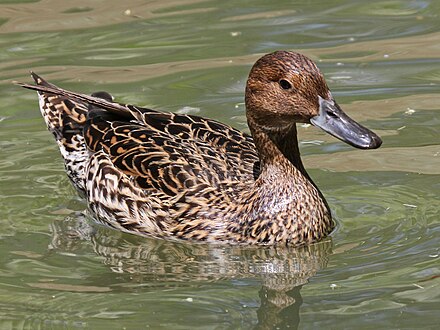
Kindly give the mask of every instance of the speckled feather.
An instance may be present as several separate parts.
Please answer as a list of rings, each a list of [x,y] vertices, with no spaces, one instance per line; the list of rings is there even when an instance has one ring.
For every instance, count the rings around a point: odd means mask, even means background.
[[[146,236],[217,242],[260,244],[285,244],[300,245],[318,241],[330,233],[334,226],[328,207],[322,195],[304,170],[299,155],[295,123],[303,114],[294,113],[290,115],[283,113],[284,107],[276,108],[283,100],[265,85],[279,82],[279,76],[287,72],[298,89],[311,85],[315,91],[309,95],[305,92],[288,102],[316,102],[316,93],[329,93],[320,72],[310,60],[296,53],[284,52],[260,59],[251,72],[246,91],[247,115],[252,137],[217,121],[194,116],[160,112],[150,109],[116,103],[108,93],[102,92],[90,96],[67,91],[48,83],[33,73],[37,86],[24,84],[20,85],[39,91],[40,108],[49,130],[54,134],[63,156],[67,173],[75,187],[84,194],[93,213],[99,221],[122,231]],[[303,69],[310,80],[297,74]],[[268,115],[267,108],[274,108],[276,112]],[[258,100],[263,93],[270,93],[264,99]],[[310,111],[317,111],[315,103]]]

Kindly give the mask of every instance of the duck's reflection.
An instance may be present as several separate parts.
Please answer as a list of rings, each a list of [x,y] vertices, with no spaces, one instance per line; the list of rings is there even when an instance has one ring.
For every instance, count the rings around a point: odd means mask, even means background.
[[[302,285],[295,286],[289,290],[277,290],[263,285],[259,293],[261,304],[257,312],[258,322],[256,329],[270,329],[274,328],[283,329],[287,328],[298,329],[300,318],[300,307],[303,301],[300,292]]]
[[[302,248],[239,246],[225,246],[176,242],[154,239],[147,239],[121,233],[91,224],[90,220],[82,216],[73,216],[53,223],[51,248],[60,251],[75,251],[84,240],[91,242],[95,251],[114,272],[130,274],[138,281],[145,283],[153,281],[167,282],[199,281],[216,281],[224,279],[259,279],[263,283],[259,293],[261,302],[257,314],[258,322],[257,329],[287,328],[297,328],[299,324],[302,299],[300,292],[302,286],[319,270],[326,266],[332,245],[330,240]]]

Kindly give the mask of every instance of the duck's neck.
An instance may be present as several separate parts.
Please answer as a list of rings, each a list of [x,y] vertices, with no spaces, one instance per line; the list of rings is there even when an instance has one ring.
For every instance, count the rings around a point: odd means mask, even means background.
[[[281,242],[302,244],[316,241],[327,235],[334,226],[332,222],[329,208],[323,196],[306,172],[301,160],[298,146],[296,129],[294,125],[287,130],[276,132],[268,132],[248,121],[260,159],[261,167],[260,175],[246,197],[238,221],[247,238],[264,243]],[[237,230],[234,226],[231,231]]]
[[[301,160],[298,142],[296,124],[294,124],[283,130],[266,132],[260,128],[250,119],[248,123],[250,129],[260,158],[260,170],[266,175],[271,174],[275,176],[281,174],[282,178],[289,176],[297,177],[298,171],[314,186],[327,209],[330,209],[322,193],[306,171]]]
[[[268,132],[263,130],[253,123],[250,119],[248,123],[250,129],[260,158],[261,168],[262,169],[270,167],[282,167],[286,170],[285,166],[289,167],[292,165],[311,181],[302,163],[298,143],[296,125],[293,124],[287,128]]]

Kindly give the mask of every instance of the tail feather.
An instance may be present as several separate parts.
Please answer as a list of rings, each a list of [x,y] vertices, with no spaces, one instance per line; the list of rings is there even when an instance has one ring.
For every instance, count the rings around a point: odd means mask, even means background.
[[[32,71],[30,71],[31,76],[34,80],[37,85],[44,86],[52,88],[56,88],[58,87],[48,82],[38,75]]]
[[[67,95],[51,93],[50,90],[61,90],[56,86],[46,81],[35,73],[31,72],[32,77],[37,84],[35,88],[38,92],[40,111],[45,121],[49,131],[53,134],[58,145],[62,156],[67,174],[74,186],[79,192],[84,193],[85,189],[85,169],[87,160],[89,156],[83,135],[83,128],[86,121],[88,109],[88,104],[79,100],[72,99]]]
[[[75,101],[83,104],[87,104],[102,108],[112,113],[126,117],[132,117],[132,113],[131,113],[129,108],[125,105],[114,102],[112,102],[113,97],[108,98],[109,94],[105,92],[99,92],[92,94],[92,96],[65,90],[47,82],[40,77],[36,73],[31,72],[31,74],[37,84],[38,85],[33,85],[19,82],[15,82],[15,84],[28,89],[34,90],[41,94],[41,93],[55,95],[59,97],[63,97],[72,101]]]
[[[68,176],[77,190],[81,193],[85,192],[86,167],[90,157],[83,134],[89,112],[95,112],[100,109],[119,116],[133,119],[133,113],[129,106],[113,102],[113,98],[108,92],[96,92],[90,96],[65,90],[54,85],[48,82],[32,71],[31,76],[37,85],[16,82],[16,84],[25,88],[37,91],[39,99],[40,110],[49,130],[54,136],[58,145],[63,158],[66,171]]]

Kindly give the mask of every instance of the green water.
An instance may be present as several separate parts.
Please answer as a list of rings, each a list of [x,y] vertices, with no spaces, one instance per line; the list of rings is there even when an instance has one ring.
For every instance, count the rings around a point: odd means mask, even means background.
[[[437,329],[439,319],[440,293],[440,2],[435,0],[339,1],[104,1],[0,1],[0,329],[285,329]],[[82,92],[108,90],[120,101],[150,106],[168,111],[187,111],[220,120],[246,131],[242,91],[252,63],[261,55],[279,49],[297,50],[316,60],[334,94],[347,113],[380,134],[385,142],[380,150],[358,151],[311,127],[299,127],[303,160],[311,176],[324,192],[339,225],[328,241],[302,249],[212,246],[174,243],[131,236],[98,226],[81,214],[86,205],[76,194],[65,176],[59,152],[39,113],[36,94],[12,85],[11,80],[29,81],[31,69],[63,87]]]

